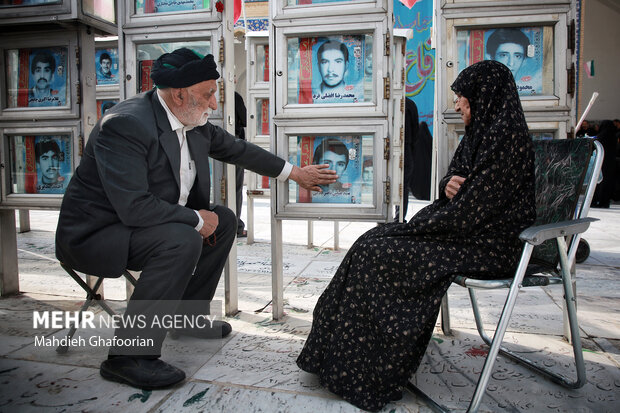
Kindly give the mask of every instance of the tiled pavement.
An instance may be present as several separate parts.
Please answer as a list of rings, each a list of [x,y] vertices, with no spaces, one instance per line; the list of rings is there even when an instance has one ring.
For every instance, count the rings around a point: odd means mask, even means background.
[[[306,221],[288,221],[284,223],[284,252],[285,318],[272,321],[269,306],[271,291],[269,228],[269,203],[260,199],[256,203],[256,243],[248,246],[244,240],[238,241],[239,301],[240,313],[228,320],[233,326],[233,334],[224,340],[207,341],[189,338],[167,339],[163,351],[163,359],[183,369],[189,378],[178,387],[157,391],[142,391],[102,380],[97,368],[108,352],[106,347],[74,347],[61,356],[51,347],[35,346],[34,335],[64,336],[65,330],[32,328],[32,310],[75,309],[84,296],[54,260],[53,241],[57,212],[31,211],[32,231],[18,235],[21,296],[0,299],[0,412],[121,412],[352,412],[360,411],[323,389],[314,377],[299,370],[294,363],[311,325],[313,307],[352,242],[374,224],[364,223],[340,223],[340,251],[333,251],[333,222],[315,222],[313,248],[307,248]],[[566,390],[501,357],[497,364],[481,408],[484,412],[619,412],[620,405],[620,205],[608,210],[593,210],[591,215],[600,218],[585,235],[592,249],[590,258],[577,266],[578,311],[584,345],[588,383],[580,390]],[[452,286],[449,292],[454,336],[444,336],[438,327],[414,381],[442,404],[458,411],[465,411],[482,365],[485,348],[477,334],[465,289]],[[572,347],[562,339],[561,286],[525,290],[521,293],[507,336],[517,350],[544,364],[572,375]],[[486,320],[496,320],[504,291],[479,293]],[[386,406],[385,412],[431,411],[406,390],[403,399]],[[105,297],[115,299],[119,308],[123,306],[126,288],[121,280],[106,280]],[[87,339],[89,335],[110,336],[111,330],[83,330],[76,334]],[[222,281],[215,298],[224,299]],[[414,211],[424,205],[416,201]]]

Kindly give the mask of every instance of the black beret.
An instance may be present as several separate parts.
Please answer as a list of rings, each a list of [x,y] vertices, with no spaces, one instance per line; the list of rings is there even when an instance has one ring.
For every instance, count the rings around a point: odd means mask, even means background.
[[[208,80],[217,79],[220,77],[213,55],[209,54],[204,57],[192,50],[187,48],[182,48],[169,53],[164,54],[154,62],[151,73],[151,77],[157,87],[164,88],[168,87],[179,88],[183,88]]]

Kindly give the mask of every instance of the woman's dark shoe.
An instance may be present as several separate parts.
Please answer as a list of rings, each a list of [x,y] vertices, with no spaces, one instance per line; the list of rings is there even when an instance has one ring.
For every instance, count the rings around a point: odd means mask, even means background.
[[[176,339],[180,336],[188,336],[205,339],[218,339],[226,337],[231,333],[232,329],[231,325],[225,321],[215,320],[211,323],[207,322],[207,328],[192,328],[172,329],[169,331],[171,338]]]
[[[184,380],[186,376],[183,371],[159,359],[147,359],[135,358],[127,356],[121,356],[103,361],[100,367],[100,375],[104,378],[108,380],[126,384],[144,390],[152,390],[164,388],[171,386]]]

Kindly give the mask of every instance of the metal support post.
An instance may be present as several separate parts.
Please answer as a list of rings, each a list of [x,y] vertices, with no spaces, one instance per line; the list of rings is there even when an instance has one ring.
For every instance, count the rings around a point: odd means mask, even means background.
[[[249,245],[254,243],[254,224],[255,226],[254,217],[254,197],[248,194],[247,199],[247,223],[246,227],[247,233],[247,244]]]
[[[283,259],[282,220],[272,218],[272,235],[271,239],[272,257],[272,312],[274,321],[282,318],[284,314],[283,307]]]
[[[25,209],[20,209],[19,212],[19,233],[29,232],[31,228],[30,225],[30,219],[29,210]]]
[[[339,251],[339,223],[338,221],[334,221],[334,251]]]
[[[15,218],[15,210],[8,209],[6,210],[0,210],[0,251],[1,255],[0,270],[0,297],[19,292],[19,278],[17,254],[17,244]]]
[[[312,219],[307,221],[308,225],[308,238],[307,247],[310,248],[308,249],[313,248],[313,223]]]
[[[223,75],[225,99],[224,116],[224,127],[230,134],[234,135],[235,109],[234,100],[234,39],[233,16],[234,4],[233,0],[225,0],[225,10],[223,15],[224,53],[224,66]],[[236,244],[234,242],[225,265],[225,312],[227,316],[232,316],[238,312],[238,289],[237,266],[237,253]],[[225,164],[226,194],[226,206],[233,211],[236,211],[236,170],[235,165],[229,164]]]

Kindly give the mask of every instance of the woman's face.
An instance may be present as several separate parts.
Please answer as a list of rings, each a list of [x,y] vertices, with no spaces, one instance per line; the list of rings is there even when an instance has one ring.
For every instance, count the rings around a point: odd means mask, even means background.
[[[461,114],[461,118],[467,127],[471,122],[471,111],[469,102],[467,98],[457,93],[455,100],[455,111]]]

